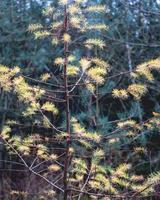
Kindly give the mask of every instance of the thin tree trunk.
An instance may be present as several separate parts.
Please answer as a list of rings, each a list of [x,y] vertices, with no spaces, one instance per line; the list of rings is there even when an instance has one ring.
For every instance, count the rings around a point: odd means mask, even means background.
[[[70,110],[69,99],[68,82],[67,74],[68,58],[68,42],[65,42],[64,45],[64,53],[65,57],[64,68],[64,82],[65,92],[66,110],[66,130],[67,134],[66,143],[66,153],[64,169],[64,175],[63,179],[64,189],[64,198],[62,199],[67,200],[68,198],[68,179],[67,174],[68,176],[68,170],[70,158],[70,154],[69,150],[71,141],[70,122]],[[64,30],[66,34],[68,30],[68,20],[67,5],[65,6],[64,19]]]
[[[0,162],[0,169],[4,169],[5,168],[4,163],[5,162],[1,160],[4,160],[4,155],[5,157],[4,152],[4,145],[2,139],[0,139],[0,160],[3,162]],[[3,171],[1,171],[0,176],[0,199],[1,197],[4,198],[4,193],[3,178]],[[5,111],[2,115],[2,119],[0,124],[0,128],[1,126],[0,131],[1,131],[1,127],[2,129],[5,123],[6,116],[6,112]],[[7,109],[8,105],[8,101],[7,96],[6,97],[4,93],[2,90],[2,95],[4,95],[4,109]],[[2,98],[3,100],[3,97]]]
[[[128,67],[129,71],[131,72],[133,71],[133,67],[131,53],[132,48],[129,43],[129,30],[130,32],[129,28],[129,24],[127,23],[126,38],[126,49],[127,53]],[[139,101],[136,101],[138,108],[138,116],[140,121],[142,122],[142,118],[141,107]],[[126,18],[128,18],[129,6],[129,2],[127,2],[126,5],[126,10],[125,15],[126,13]],[[131,79],[132,83],[136,83],[135,82],[134,78]]]

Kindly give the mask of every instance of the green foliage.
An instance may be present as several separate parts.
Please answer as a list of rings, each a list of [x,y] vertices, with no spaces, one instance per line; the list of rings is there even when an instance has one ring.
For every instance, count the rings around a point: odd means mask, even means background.
[[[90,49],[92,49],[94,47],[100,47],[98,48],[103,49],[105,46],[104,40],[103,42],[101,39],[97,39],[93,38],[95,39],[89,39],[85,41],[85,46]]]
[[[58,111],[54,104],[50,102],[44,102],[46,103],[42,105],[41,109],[47,111],[55,113],[53,114],[58,114]]]

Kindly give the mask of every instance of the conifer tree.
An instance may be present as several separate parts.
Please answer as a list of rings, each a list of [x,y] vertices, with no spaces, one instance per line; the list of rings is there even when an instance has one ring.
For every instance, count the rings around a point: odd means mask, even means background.
[[[74,95],[82,95],[83,99],[86,93],[93,100],[95,97],[97,108],[99,103],[96,99],[100,88],[108,77],[109,69],[109,65],[103,58],[99,57],[102,53],[106,45],[101,35],[103,31],[106,33],[107,26],[102,23],[99,16],[106,12],[106,6],[89,3],[79,0],[72,1],[66,0],[60,0],[56,7],[50,6],[44,10],[43,14],[46,18],[46,24],[31,24],[28,30],[35,35],[35,39],[49,39],[53,46],[53,48],[58,54],[54,61],[54,69],[50,72],[41,74],[39,80],[25,76],[18,67],[10,68],[0,65],[0,86],[5,95],[12,94],[19,104],[19,116],[8,117],[1,131],[1,137],[13,158],[15,154],[27,170],[50,185],[47,189],[38,188],[41,192],[37,198],[48,199],[91,199],[106,198],[110,199],[119,198],[134,198],[138,195],[143,196],[151,194],[155,191],[156,184],[159,183],[159,172],[151,174],[148,178],[135,174],[131,165],[127,161],[134,162],[129,154],[122,161],[123,155],[123,146],[128,147],[129,145],[133,155],[139,158],[147,153],[145,146],[141,146],[145,135],[152,131],[159,130],[159,125],[160,113],[153,112],[153,118],[140,123],[131,116],[126,119],[116,120],[113,122],[107,121],[99,112],[96,119],[94,115],[94,107],[92,111],[93,116],[92,123],[88,124],[88,119],[86,111],[86,106],[82,107],[81,113],[77,114],[72,107],[73,101],[75,101]],[[159,71],[159,59],[155,59],[137,66],[136,70],[128,72],[136,81],[123,88],[116,87],[112,92],[113,99],[120,99],[120,101],[125,101],[129,98],[133,98],[140,101],[143,96],[147,94],[150,84],[154,79],[153,70]],[[20,127],[25,121],[38,129],[30,135],[25,133],[21,135],[14,130],[21,131]],[[12,195],[18,194],[31,199],[30,194],[25,191],[11,191]],[[113,125],[100,128],[106,123]],[[30,84],[29,80],[34,81],[35,84]]]

